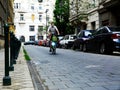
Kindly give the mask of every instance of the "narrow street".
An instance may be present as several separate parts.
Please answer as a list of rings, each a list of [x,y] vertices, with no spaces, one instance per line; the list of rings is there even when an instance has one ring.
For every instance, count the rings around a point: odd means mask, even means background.
[[[42,85],[45,90],[120,90],[120,55],[104,55],[92,53],[87,53],[65,49],[58,49],[57,47],[57,53],[56,55],[52,55],[49,51],[49,49],[48,47],[44,47],[28,45],[29,46],[25,45],[27,46],[24,46],[29,55],[31,59],[31,62],[39,75],[39,77],[41,80]]]

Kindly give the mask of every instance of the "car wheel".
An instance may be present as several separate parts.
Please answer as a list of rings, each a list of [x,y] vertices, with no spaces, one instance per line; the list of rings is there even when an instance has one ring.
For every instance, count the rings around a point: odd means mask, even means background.
[[[66,43],[65,45],[65,49],[68,49],[68,45]]]
[[[76,49],[75,45],[73,45],[72,48],[74,51]]]
[[[64,49],[65,49],[65,45],[60,46]]]
[[[99,51],[99,53],[104,54],[106,51],[106,47],[104,43],[103,42],[100,46]]]
[[[87,52],[87,47],[85,43],[83,46],[83,51],[86,52]]]
[[[79,47],[80,51],[84,50],[83,49],[83,45],[81,43]]]

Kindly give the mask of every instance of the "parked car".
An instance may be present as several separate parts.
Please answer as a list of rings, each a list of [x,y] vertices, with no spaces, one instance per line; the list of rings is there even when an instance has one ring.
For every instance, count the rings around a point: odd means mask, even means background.
[[[84,45],[83,48],[84,51],[96,51],[102,54],[112,54],[114,50],[115,51],[120,51],[120,27],[112,27],[105,26],[98,28],[91,37],[87,40],[86,40]]]
[[[41,46],[46,46],[46,40],[40,39],[38,41],[38,45]]]
[[[38,40],[35,40],[34,43],[34,45],[38,45]]]
[[[71,48],[73,44],[73,43],[77,36],[75,35],[65,35],[64,37],[60,42],[61,47],[66,48]]]
[[[86,40],[90,37],[95,30],[82,30],[78,33],[77,37],[74,42],[72,48],[73,50],[78,49],[82,51],[83,50],[83,46],[85,41]]]
[[[58,40],[57,47],[60,48],[61,48],[61,46],[60,41],[63,40],[64,36],[58,36]]]
[[[27,41],[23,43],[25,44],[23,45],[35,45],[35,41]]]

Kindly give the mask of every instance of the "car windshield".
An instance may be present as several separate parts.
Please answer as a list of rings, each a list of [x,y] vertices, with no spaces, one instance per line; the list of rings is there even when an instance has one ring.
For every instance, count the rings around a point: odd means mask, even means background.
[[[120,27],[110,27],[108,28],[112,31],[120,31]]]
[[[58,39],[60,40],[64,38],[63,36],[59,36]]]
[[[71,35],[70,40],[72,40],[76,39],[76,36],[72,36]]]
[[[85,36],[87,36],[91,35],[91,32],[87,31],[85,32]]]

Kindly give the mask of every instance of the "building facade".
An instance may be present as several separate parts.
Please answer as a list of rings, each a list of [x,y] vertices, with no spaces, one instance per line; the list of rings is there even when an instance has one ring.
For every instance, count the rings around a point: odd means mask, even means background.
[[[15,26],[16,27],[15,34],[17,37],[19,39],[24,42],[27,41],[34,41],[40,39],[40,37],[46,34],[47,27],[49,23],[49,22],[53,20],[53,12],[54,8],[55,0],[15,0],[14,3],[14,10],[15,16],[14,20]],[[44,39],[46,38],[45,36]]]
[[[13,9],[13,1],[15,0],[0,0],[0,48],[3,48],[4,46],[4,25],[7,23],[12,23],[13,25],[14,19],[13,21],[14,16]]]
[[[99,26],[97,25],[99,24],[98,21],[98,10],[97,12],[98,6],[98,0],[70,0],[70,19],[69,17],[70,22],[75,28],[75,33],[77,34],[80,30],[85,29],[94,29]],[[94,17],[96,18],[93,18]]]
[[[112,26],[120,26],[120,11],[119,13],[120,5],[120,1],[118,0],[70,0],[70,19],[69,19],[71,24],[72,24],[74,28],[75,26],[75,33],[79,33],[77,32],[83,29],[87,29],[91,30],[92,29],[94,30],[98,28],[99,27],[107,25]]]
[[[120,0],[100,0],[99,3],[99,9],[98,10],[100,18],[99,17],[100,25],[101,26],[106,26],[104,25],[113,26],[120,26],[120,10],[119,12],[120,6]]]

